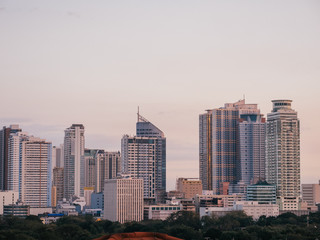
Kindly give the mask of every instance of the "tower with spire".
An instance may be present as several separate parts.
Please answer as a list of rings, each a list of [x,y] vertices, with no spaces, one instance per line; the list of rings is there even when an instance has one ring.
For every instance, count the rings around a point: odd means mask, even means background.
[[[164,201],[164,197],[166,190],[166,139],[164,133],[156,126],[141,115],[140,115],[138,107],[136,129],[136,136],[132,137],[125,135],[122,139],[122,168],[124,173],[128,173],[137,178],[144,178],[144,197],[152,200],[152,199],[159,203]]]

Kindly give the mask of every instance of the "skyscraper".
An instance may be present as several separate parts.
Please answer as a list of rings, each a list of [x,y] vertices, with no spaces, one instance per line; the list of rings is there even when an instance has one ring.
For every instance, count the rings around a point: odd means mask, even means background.
[[[240,120],[238,124],[238,137],[237,142],[238,146],[238,158],[237,162],[238,176],[239,180],[241,180],[247,185],[254,184],[265,179],[265,133],[266,125],[265,120],[259,110],[255,111],[250,110],[250,113],[242,112],[240,115]]]
[[[156,143],[155,154],[156,152],[155,161],[155,183],[156,197],[159,201],[163,198],[166,191],[166,139],[164,133],[157,127],[145,118],[139,114],[139,111],[137,115],[136,132],[137,137],[150,137],[157,138]]]
[[[85,176],[84,155],[85,138],[84,137],[84,126],[81,124],[74,124],[65,130],[64,145],[64,197],[68,199],[74,195],[79,197],[83,197],[84,195]]]
[[[51,174],[52,170],[51,168],[52,154],[52,144],[42,139],[30,136],[28,139],[21,141],[20,146],[21,151],[20,160],[20,169],[21,167],[20,175],[19,194],[20,200],[26,204],[32,207],[44,207],[51,206],[51,196],[52,178]]]
[[[166,139],[163,132],[149,121],[144,118],[138,113],[138,120],[136,126],[136,130],[137,136],[131,137],[125,135],[122,139],[122,172],[130,174],[135,178],[144,178],[144,198],[153,198],[158,202],[163,201],[166,188]]]
[[[97,179],[96,178],[96,155],[99,150],[91,149],[85,149],[84,153],[85,155],[85,187],[95,187]]]
[[[61,201],[63,200],[64,186],[64,172],[63,168],[55,167],[53,170],[53,185],[56,189],[55,190],[55,202]]]
[[[60,144],[60,146],[53,146],[52,156],[53,164],[52,162],[53,168],[57,167],[59,168],[63,168],[64,164],[64,149],[63,144]]]
[[[8,171],[9,147],[9,138],[11,133],[14,133],[22,131],[21,130],[18,125],[12,125],[9,127],[3,127],[3,128],[0,132],[0,190],[8,190]]]
[[[280,205],[280,210],[299,210],[300,182],[300,124],[297,116],[297,112],[292,109],[291,106],[292,100],[273,100],[273,111],[267,115],[266,144],[266,179],[268,183],[276,185],[277,191],[277,200]]]
[[[121,171],[121,167],[120,162],[121,158],[120,156],[120,152],[110,152],[102,150],[99,150],[97,154],[96,155],[96,176],[97,180],[95,188],[96,193],[97,192],[103,192],[104,188],[104,181],[107,179],[115,179],[117,176]]]
[[[120,172],[121,168],[120,163],[120,152],[109,152],[104,150],[98,149],[85,149],[85,187],[93,187],[96,193],[103,192],[104,186],[104,181],[107,179],[115,179]]]
[[[156,154],[157,138],[141,137],[131,137],[127,135],[124,135],[121,142],[122,149],[121,154],[122,161],[121,161],[123,173],[130,174],[134,179],[139,178],[144,180],[143,182],[144,198],[155,199],[156,197],[155,179],[156,173],[155,174],[156,168]]]
[[[9,137],[8,146],[8,155],[9,153],[8,162],[8,189],[11,190],[19,192],[20,177],[21,169],[21,142],[27,140],[28,140],[29,137],[27,133],[23,132],[18,132],[14,133],[11,133]]]
[[[204,190],[213,190],[214,194],[221,194],[224,183],[228,183],[235,184],[241,177],[239,176],[241,172],[240,157],[239,155],[240,147],[239,141],[241,136],[245,135],[247,130],[244,124],[239,124],[241,115],[245,119],[250,121],[256,118],[249,116],[259,116],[260,112],[257,108],[257,104],[245,104],[245,100],[241,100],[235,103],[226,103],[224,107],[208,110],[207,113],[199,115],[199,164],[200,178],[202,182]],[[242,142],[247,145],[246,141]],[[249,146],[242,145],[246,148]]]

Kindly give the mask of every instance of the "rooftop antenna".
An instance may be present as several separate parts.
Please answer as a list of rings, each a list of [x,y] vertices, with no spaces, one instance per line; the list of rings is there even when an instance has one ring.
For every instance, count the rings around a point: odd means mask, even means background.
[[[138,105],[137,114],[137,122],[139,122],[140,115],[139,112],[139,107]]]

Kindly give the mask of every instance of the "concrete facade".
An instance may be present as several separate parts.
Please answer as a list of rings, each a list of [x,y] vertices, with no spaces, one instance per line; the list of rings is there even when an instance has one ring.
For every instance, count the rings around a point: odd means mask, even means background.
[[[64,197],[68,199],[74,195],[79,197],[83,197],[84,193],[85,179],[84,152],[85,141],[84,132],[84,126],[81,124],[74,124],[65,130],[64,145]]]
[[[124,177],[126,178],[121,178],[105,180],[104,195],[104,219],[112,221],[117,221],[121,223],[133,221],[142,221],[143,219],[144,208],[143,197],[143,179],[134,179],[130,177]]]
[[[273,111],[267,115],[266,142],[266,179],[268,183],[276,185],[277,191],[277,200],[280,206],[280,210],[299,210],[300,194],[300,123],[296,112],[291,107],[292,100],[273,100]]]

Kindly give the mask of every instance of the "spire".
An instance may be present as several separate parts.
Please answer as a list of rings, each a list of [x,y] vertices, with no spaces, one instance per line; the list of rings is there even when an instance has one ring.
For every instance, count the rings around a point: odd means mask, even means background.
[[[144,122],[148,123],[151,122],[147,120],[147,119],[140,115],[139,110],[139,105],[138,107],[137,118],[137,122]]]

